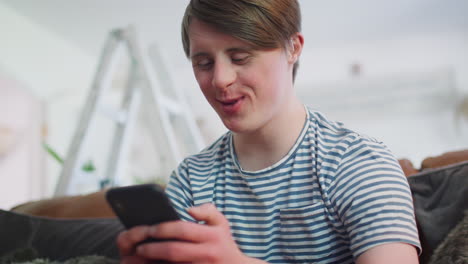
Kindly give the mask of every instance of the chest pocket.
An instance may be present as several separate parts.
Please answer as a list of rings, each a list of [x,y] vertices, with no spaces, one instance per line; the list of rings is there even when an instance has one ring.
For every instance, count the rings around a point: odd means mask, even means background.
[[[306,207],[292,208],[285,208],[280,210],[281,241],[283,252],[285,259],[295,263],[323,263],[327,256],[333,253],[333,238],[330,238],[330,225],[325,206],[323,203],[315,203]]]

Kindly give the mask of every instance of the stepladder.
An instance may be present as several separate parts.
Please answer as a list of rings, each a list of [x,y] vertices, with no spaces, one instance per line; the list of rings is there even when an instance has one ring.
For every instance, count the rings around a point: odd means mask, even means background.
[[[115,29],[110,32],[101,53],[91,88],[84,103],[78,122],[69,146],[55,190],[55,196],[80,194],[112,186],[138,183],[145,179],[130,179],[129,160],[140,157],[149,158],[134,149],[152,148],[157,168],[152,168],[148,174],[157,175],[159,180],[166,180],[170,173],[185,156],[199,151],[206,145],[183,93],[172,81],[171,77],[157,46],[153,44],[150,49],[145,49],[133,26],[122,29]],[[135,142],[140,142],[137,148]]]

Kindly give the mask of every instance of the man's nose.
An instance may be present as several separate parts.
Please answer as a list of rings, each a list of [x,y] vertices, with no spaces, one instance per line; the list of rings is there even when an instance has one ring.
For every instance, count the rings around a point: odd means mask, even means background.
[[[234,83],[236,78],[237,73],[233,66],[230,62],[217,61],[214,66],[213,76],[212,80],[212,84],[215,88],[222,89],[227,89],[230,85]]]

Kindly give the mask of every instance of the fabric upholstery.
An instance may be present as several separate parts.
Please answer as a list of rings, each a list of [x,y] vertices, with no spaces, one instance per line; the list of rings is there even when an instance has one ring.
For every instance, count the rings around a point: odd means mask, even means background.
[[[451,230],[460,222],[463,217],[464,211],[468,209],[468,162],[463,162],[452,165],[435,169],[428,170],[412,175],[408,179],[414,200],[416,219],[423,250],[421,257],[421,263],[426,263],[436,248]]]
[[[116,237],[123,227],[117,219],[98,219],[94,218],[86,219],[56,219],[30,216],[8,211],[0,210],[0,256],[22,248],[31,248],[35,249],[40,257],[61,261],[80,256],[93,255],[98,255],[118,259],[118,252],[115,241]]]

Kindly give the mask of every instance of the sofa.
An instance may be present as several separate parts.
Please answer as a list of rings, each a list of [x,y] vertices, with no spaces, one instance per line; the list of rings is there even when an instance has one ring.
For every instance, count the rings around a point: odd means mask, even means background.
[[[0,256],[10,254],[19,248],[34,248],[37,252],[37,256],[54,260],[64,260],[75,257],[90,255],[99,255],[116,260],[118,256],[115,241],[117,235],[123,228],[108,205],[105,200],[105,190],[80,196],[61,197],[22,204],[15,207],[8,211],[0,211]],[[451,263],[468,263],[468,204],[468,150],[462,150],[444,153],[438,156],[428,158],[423,161],[420,168],[416,168],[406,159],[398,160],[407,178],[412,192],[415,210],[415,214],[423,250],[420,256],[420,264]],[[21,226],[13,229],[3,228],[7,226]]]

